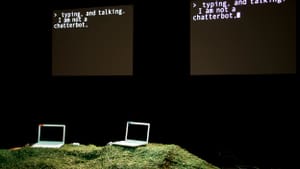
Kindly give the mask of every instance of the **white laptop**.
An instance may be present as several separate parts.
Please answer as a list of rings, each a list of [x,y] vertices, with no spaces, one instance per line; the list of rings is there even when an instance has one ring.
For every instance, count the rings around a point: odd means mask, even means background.
[[[38,139],[37,143],[33,144],[32,147],[45,148],[59,148],[63,146],[65,142],[65,132],[66,126],[62,124],[39,124],[38,127]]]
[[[150,127],[150,123],[136,122],[128,121],[126,125],[126,129],[125,140],[112,142],[111,144],[114,145],[124,146],[131,147],[135,147],[142,146],[148,144],[149,138]]]

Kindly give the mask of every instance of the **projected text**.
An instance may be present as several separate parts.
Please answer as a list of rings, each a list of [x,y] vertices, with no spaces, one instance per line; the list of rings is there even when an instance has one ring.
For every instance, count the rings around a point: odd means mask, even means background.
[[[211,1],[195,0],[193,1],[192,2],[192,20],[195,21],[219,20],[238,19],[242,18],[243,14],[240,9],[239,7],[242,6],[248,7],[246,6],[261,5],[281,4],[285,2],[285,0],[238,0],[227,2],[229,1],[221,1],[219,0]]]
[[[89,9],[85,11],[72,11],[54,12],[53,15],[53,28],[56,29],[68,29],[72,28],[73,29],[88,28],[89,26],[88,22],[91,16],[92,17],[98,17],[109,16],[113,15],[120,16],[125,15],[126,11],[124,9],[120,8],[105,8],[101,9]]]

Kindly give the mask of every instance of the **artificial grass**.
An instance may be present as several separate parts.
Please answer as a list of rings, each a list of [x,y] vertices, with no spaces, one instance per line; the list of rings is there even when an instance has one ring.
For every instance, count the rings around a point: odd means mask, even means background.
[[[219,169],[219,168],[201,159],[182,148],[176,145],[152,144],[152,143],[145,146],[134,148],[106,145],[108,146],[98,147],[94,145],[85,145],[75,146],[70,144],[66,144],[62,147],[58,149],[42,148],[32,148],[28,146],[15,150],[8,150],[0,149],[0,169]]]

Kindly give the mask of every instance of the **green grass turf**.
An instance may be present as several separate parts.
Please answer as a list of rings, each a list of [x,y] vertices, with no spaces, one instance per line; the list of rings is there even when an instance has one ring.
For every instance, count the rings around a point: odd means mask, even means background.
[[[70,144],[66,144],[62,147],[58,149],[42,148],[32,148],[29,146],[22,147],[21,149],[15,150],[0,149],[0,168],[3,169],[219,169],[219,168],[205,161],[190,153],[186,150],[176,145],[152,144],[152,143],[145,146],[134,148],[106,145],[108,146],[98,147],[94,145],[85,145],[75,146]]]

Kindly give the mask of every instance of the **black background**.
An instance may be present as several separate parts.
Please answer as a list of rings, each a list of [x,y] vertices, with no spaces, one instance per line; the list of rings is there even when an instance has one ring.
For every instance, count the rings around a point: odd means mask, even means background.
[[[179,145],[194,154],[214,164],[230,163],[235,160],[264,167],[283,168],[294,163],[292,154],[296,151],[297,121],[296,117],[299,92],[296,90],[299,82],[297,75],[263,75],[189,76],[190,41],[189,36],[189,11],[190,3],[183,1],[176,2],[146,1],[72,1],[63,0],[39,2],[28,1],[7,6],[3,20],[4,25],[3,36],[4,45],[2,55],[3,63],[1,114],[1,148],[7,148],[35,143],[37,135],[37,128],[39,123],[63,123],[67,125],[67,134],[66,143],[77,142],[102,146],[111,141],[123,139],[127,120],[151,122],[150,142],[154,142]],[[124,4],[134,4],[134,76],[90,77],[51,77],[51,25],[53,9],[64,9]]]

